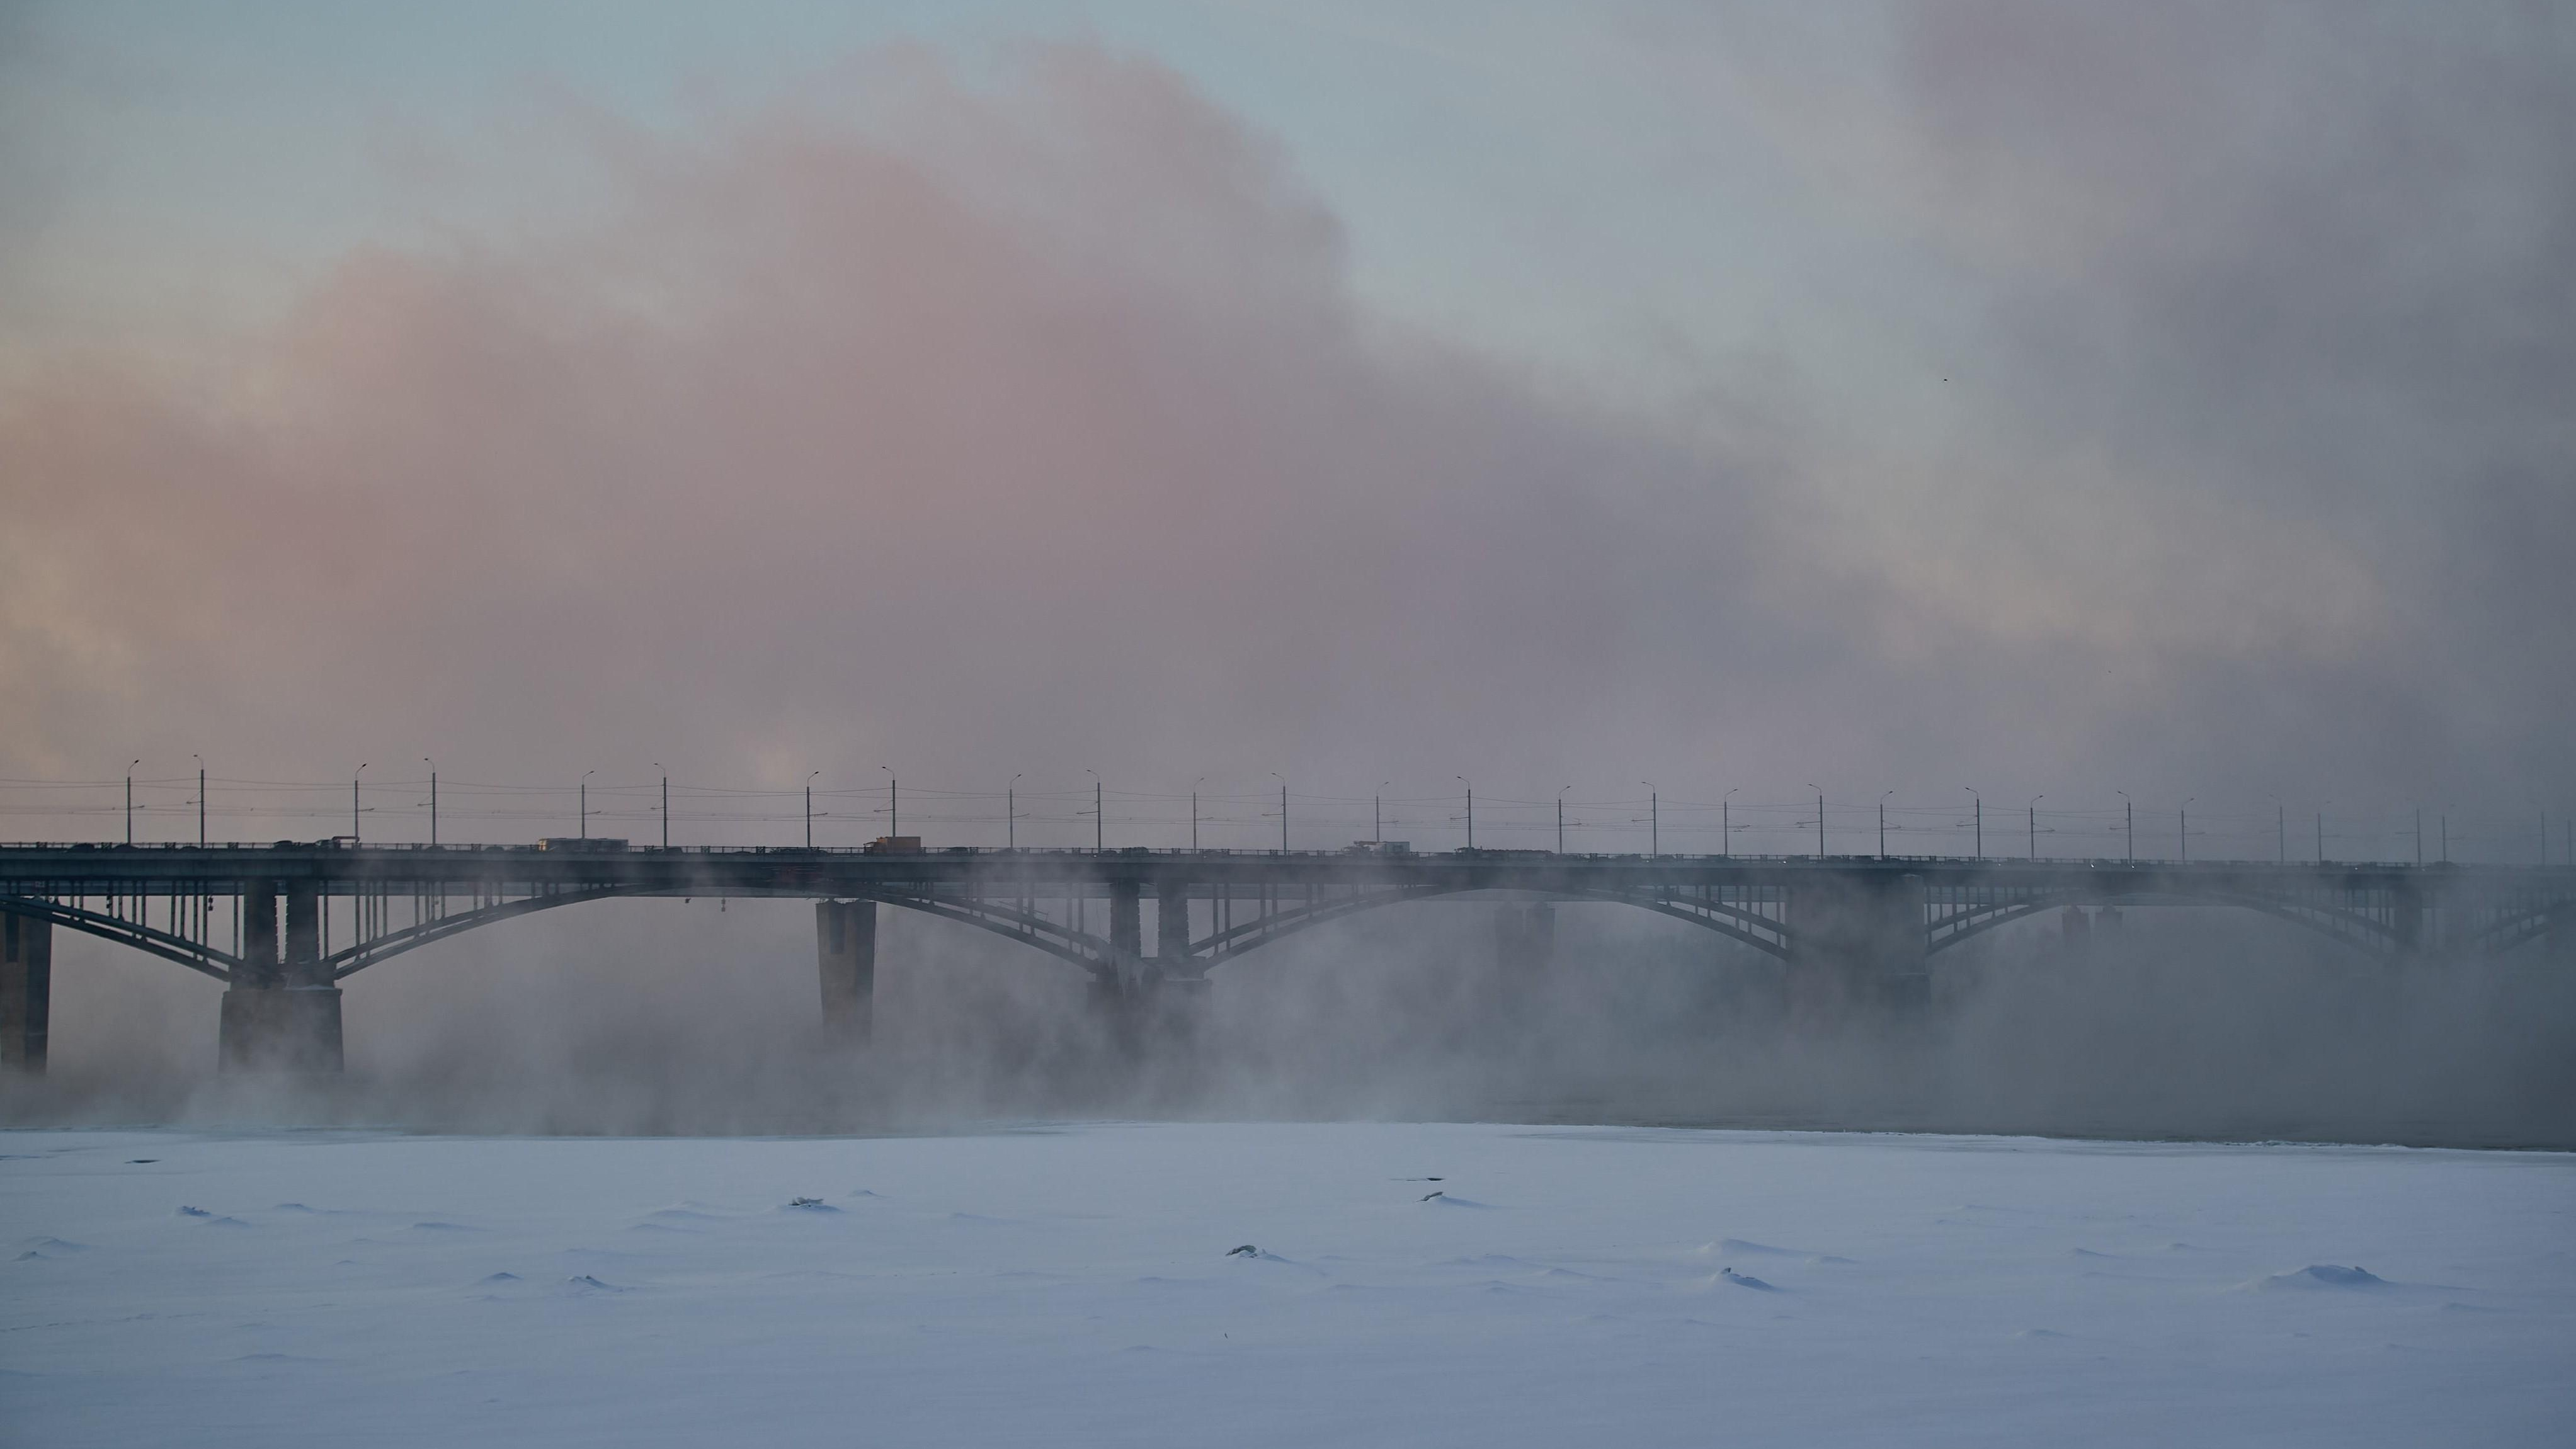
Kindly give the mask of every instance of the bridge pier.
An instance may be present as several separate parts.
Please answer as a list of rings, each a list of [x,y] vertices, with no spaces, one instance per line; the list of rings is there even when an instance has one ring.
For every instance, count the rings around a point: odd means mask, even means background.
[[[292,881],[285,889],[284,960],[279,960],[275,883],[261,881],[248,884],[243,894],[244,965],[221,1000],[219,1064],[227,1071],[280,1072],[303,1076],[336,1075],[344,1068],[342,997],[320,952],[320,894],[316,884]]]
[[[1929,1004],[1929,984],[1924,885],[1920,876],[1872,877],[1802,886],[1792,892],[1789,903],[1792,934],[1787,981],[1792,1022],[1834,1026],[1870,1010],[1909,1012]]]
[[[1142,951],[1141,906],[1142,885],[1138,880],[1127,878],[1109,882],[1109,943],[1123,964],[1140,960]]]
[[[1167,881],[1157,884],[1157,928],[1153,986],[1153,1010],[1162,1032],[1184,1041],[1194,1038],[1205,1018],[1212,985],[1189,953],[1191,920],[1187,884]]]
[[[1108,942],[1111,953],[1105,967],[1089,983],[1086,999],[1090,1014],[1118,1050],[1131,1053],[1141,1048],[1152,983],[1142,975],[1141,944],[1142,926],[1141,883],[1131,877],[1108,881]]]
[[[1109,881],[1109,944],[1113,958],[1089,984],[1086,998],[1090,1012],[1118,1051],[1133,1055],[1157,1043],[1186,1040],[1195,1032],[1211,987],[1189,953],[1190,921],[1188,886],[1181,882],[1156,883],[1156,933],[1153,956],[1143,953],[1143,881],[1126,879]]]
[[[874,900],[822,901],[816,903],[818,957],[823,1021],[828,1034],[853,1044],[865,1044],[872,1036],[878,905]]]
[[[1172,968],[1187,961],[1191,929],[1188,888],[1184,883],[1162,882],[1157,885],[1157,924],[1155,949],[1156,959],[1163,964],[1162,974],[1168,978],[1182,973]]]
[[[46,1066],[50,1005],[51,951],[51,923],[34,917],[0,912],[0,1068],[41,1076]]]

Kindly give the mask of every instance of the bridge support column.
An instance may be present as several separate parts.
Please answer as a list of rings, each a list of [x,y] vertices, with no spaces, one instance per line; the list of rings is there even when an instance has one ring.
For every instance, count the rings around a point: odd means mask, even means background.
[[[1109,882],[1108,943],[1112,951],[1105,974],[1097,975],[1090,984],[1088,998],[1093,1013],[1120,1047],[1132,1050],[1141,1044],[1143,1023],[1150,1012],[1152,986],[1151,965],[1142,958],[1142,883],[1131,878]]]
[[[877,923],[877,904],[874,900],[826,901],[816,902],[818,956],[823,1020],[827,1031],[835,1037],[853,1043],[864,1043],[872,1037]]]
[[[1172,968],[1176,964],[1187,960],[1191,929],[1188,890],[1185,884],[1167,881],[1157,884],[1156,958],[1166,964],[1163,973],[1166,977],[1177,974]]]
[[[1157,932],[1151,1012],[1165,1033],[1183,1039],[1194,1036],[1207,1009],[1211,984],[1188,954],[1191,928],[1188,888],[1184,883],[1166,881],[1157,885]]]
[[[267,880],[246,881],[239,901],[241,953],[245,963],[234,980],[235,987],[273,987],[279,984],[279,949],[276,882]]]
[[[1929,1003],[1924,885],[1919,875],[1801,884],[1789,901],[1793,934],[1788,981],[1791,1020],[1825,1025],[1837,1024],[1869,1010],[1911,1011]]]
[[[1196,1030],[1209,999],[1210,983],[1204,976],[1147,975],[1121,979],[1096,976],[1087,987],[1087,1003],[1094,1020],[1119,1053],[1142,1056],[1150,1049],[1187,1042]]]
[[[1142,947],[1141,912],[1142,883],[1131,878],[1110,882],[1110,907],[1109,940],[1112,947],[1120,956],[1122,965],[1140,960]]]
[[[0,1068],[38,1075],[45,1071],[50,1012],[51,922],[14,914],[0,914]]]
[[[259,881],[244,891],[244,970],[221,1000],[220,1061],[226,1071],[281,1072],[300,1076],[337,1075],[345,1066],[341,994],[320,954],[320,893],[315,883],[293,882],[285,889],[284,961],[276,960],[275,886]]]

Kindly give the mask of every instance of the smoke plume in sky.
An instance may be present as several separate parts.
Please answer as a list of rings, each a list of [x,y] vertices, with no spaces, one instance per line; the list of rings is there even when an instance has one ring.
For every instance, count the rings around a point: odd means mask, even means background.
[[[449,781],[447,839],[655,833],[645,790],[666,771],[683,789],[674,844],[793,844],[795,796],[817,784],[823,845],[876,836],[889,775],[930,843],[1185,845],[1196,788],[1213,846],[1270,845],[1287,788],[1301,848],[1385,833],[1455,847],[1473,780],[1481,844],[1550,846],[1548,805],[1571,791],[1576,849],[1714,850],[1731,817],[1738,851],[1810,851],[1803,801],[1828,795],[1833,850],[1872,850],[1872,802],[1893,793],[1897,851],[2171,854],[2190,808],[2200,855],[2404,858],[2416,849],[2523,863],[2575,813],[2576,29],[2550,5],[1940,3],[1809,7],[1068,7],[1006,0],[925,14],[762,7],[0,6],[0,835],[114,837],[113,780],[143,776],[143,839],[193,838],[196,762],[217,777],[215,839],[330,835],[367,761],[369,839],[422,839],[427,771]],[[1625,960],[1541,1043],[1457,1027],[1440,964],[1470,949],[1428,923],[1335,935],[1229,995],[1213,1030],[1236,1064],[1210,1110],[1450,1112],[1531,1089],[1758,1116],[2083,1130],[2370,1133],[2411,1105],[2494,1140],[2563,1140],[2563,988],[2508,972],[2432,1002],[2309,989],[2344,967],[2173,926],[2124,969],[2026,978],[2002,945],[1934,1046],[1881,1075],[1873,1046],[1798,1061],[1697,942],[1570,925],[1579,971]],[[424,951],[352,991],[352,1062],[476,1122],[639,1131],[848,1124],[784,1040],[812,1005],[806,918],[697,904]],[[1090,1080],[1070,1001],[916,921],[891,928],[887,982],[916,1087],[1004,1111]],[[104,1083],[117,1053],[205,1057],[203,986],[81,940],[63,948],[62,1081]],[[525,1082],[558,1069],[606,1084],[558,1117]],[[538,1115],[476,1114],[478,1080]]]

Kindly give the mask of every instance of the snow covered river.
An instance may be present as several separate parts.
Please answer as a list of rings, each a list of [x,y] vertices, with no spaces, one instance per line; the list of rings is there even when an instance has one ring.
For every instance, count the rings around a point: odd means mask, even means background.
[[[0,1133],[0,1217],[10,1256],[0,1300],[0,1439],[25,1444],[1220,1444],[1227,1445],[2576,1443],[2576,1157],[2554,1154],[1458,1125],[1106,1124],[880,1139],[504,1139],[332,1132],[36,1131]]]

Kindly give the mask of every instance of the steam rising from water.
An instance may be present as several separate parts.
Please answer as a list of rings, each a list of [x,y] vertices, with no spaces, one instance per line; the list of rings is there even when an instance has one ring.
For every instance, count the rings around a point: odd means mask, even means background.
[[[53,1078],[41,1094],[11,1093],[12,1120],[339,1120],[450,1130],[564,1133],[790,1133],[927,1129],[995,1118],[1113,1116],[1450,1118],[2576,1146],[2576,984],[2537,956],[2390,968],[2306,939],[2293,928],[2219,912],[2131,910],[2128,930],[2069,956],[2051,923],[1937,957],[1934,1006],[1918,1020],[1859,1020],[1838,1031],[1793,1026],[1782,1006],[1776,962],[1616,907],[1558,907],[1558,957],[1546,975],[1517,982],[1496,968],[1493,905],[1470,901],[1402,906],[1313,932],[1221,969],[1198,1031],[1127,1051],[1087,1011],[1079,973],[1024,949],[888,909],[881,930],[877,1043],[853,1056],[821,1038],[809,908],[798,902],[654,902],[579,907],[467,936],[352,979],[347,1001],[350,1078],[335,1094],[299,1101],[213,1078],[214,988],[78,937],[60,937]]]
[[[561,162],[595,204],[348,254],[267,325],[194,347],[33,344],[0,357],[0,775],[97,779],[136,756],[168,780],[196,753],[233,779],[328,779],[354,761],[440,760],[451,778],[796,781],[1108,779],[1139,791],[1280,772],[1303,788],[1624,792],[1646,777],[1698,800],[1817,778],[1842,802],[1897,784],[2094,799],[2334,801],[2354,816],[2470,799],[2500,822],[2479,855],[2520,859],[2523,819],[2575,803],[2568,440],[2576,213],[2566,29],[2543,9],[2421,12],[1959,3],[1887,17],[1884,73],[1807,53],[1750,12],[1659,26],[1620,80],[1680,95],[1657,185],[1723,187],[1721,155],[1780,184],[1734,195],[1802,259],[1778,327],[1848,340],[1681,364],[1669,410],[1416,332],[1362,301],[1343,222],[1277,146],[1160,65],[1076,45],[1034,49],[980,91],[913,51],[826,71],[807,95],[663,133],[567,104],[510,137]],[[1674,928],[1565,910],[1557,978],[1506,1010],[1475,906],[1373,916],[1226,969],[1193,1048],[1129,1063],[1101,1042],[1057,968],[897,916],[885,941],[880,1049],[851,1063],[816,1040],[810,915],[799,905],[594,906],[469,936],[356,978],[348,1001],[352,1080],[325,1115],[443,1127],[576,1131],[808,1131],[1064,1112],[1459,1115],[2487,1141],[2576,1141],[2569,972],[2467,960],[2387,972],[2247,920],[2165,915],[2074,964],[2014,938],[1945,962],[1932,1016],[1814,1036],[1785,1028],[1766,965]],[[58,955],[55,1079],[4,1108],[38,1118],[256,1115],[210,1085],[215,988],[67,935]]]

